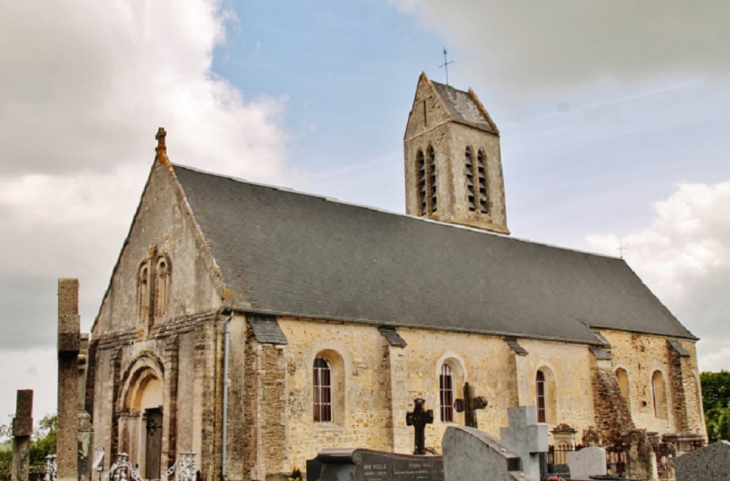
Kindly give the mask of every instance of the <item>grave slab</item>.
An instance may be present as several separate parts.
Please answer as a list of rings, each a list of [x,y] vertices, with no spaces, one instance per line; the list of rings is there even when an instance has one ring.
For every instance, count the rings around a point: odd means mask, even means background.
[[[568,462],[571,479],[582,481],[591,479],[591,476],[601,476],[607,474],[606,449],[598,447],[587,447],[577,451],[568,452]]]
[[[719,441],[703,448],[682,455],[675,458],[674,463],[677,481],[730,481],[730,442],[726,441]]]
[[[364,449],[327,449],[320,452],[315,459],[307,462],[307,481],[444,481],[443,457],[439,456],[432,456],[397,454]],[[317,474],[317,464],[321,465]]]

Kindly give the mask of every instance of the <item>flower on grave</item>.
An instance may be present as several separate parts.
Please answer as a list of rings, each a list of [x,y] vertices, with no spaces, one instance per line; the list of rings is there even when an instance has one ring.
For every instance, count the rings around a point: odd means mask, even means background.
[[[547,478],[547,481],[565,481],[565,479],[561,477],[557,476],[552,476]]]

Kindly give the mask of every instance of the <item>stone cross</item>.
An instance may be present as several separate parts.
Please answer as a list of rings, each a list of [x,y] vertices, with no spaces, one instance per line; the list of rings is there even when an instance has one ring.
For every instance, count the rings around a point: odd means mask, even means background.
[[[408,426],[414,426],[415,430],[415,446],[414,455],[425,455],[425,425],[433,423],[434,415],[432,410],[424,410],[425,400],[418,398],[414,400],[415,404],[413,412],[407,413],[406,422]]]
[[[58,363],[58,387],[57,408],[58,420],[57,443],[57,481],[78,481],[78,401],[79,395],[78,372],[78,358],[80,347],[80,318],[78,314],[78,296],[79,284],[77,279],[59,279],[58,286],[58,339],[57,343]]]
[[[12,423],[13,444],[12,467],[11,475],[12,481],[28,481],[29,477],[30,445],[30,438],[32,434],[33,423],[32,416],[33,390],[18,390],[16,401],[16,413]]]
[[[489,402],[482,396],[472,397],[472,392],[469,383],[465,382],[463,389],[463,399],[457,399],[455,403],[455,408],[457,412],[465,412],[465,425],[469,427],[478,428],[477,413],[474,411],[486,408]]]
[[[161,150],[166,153],[166,134],[167,134],[164,128],[160,127],[155,137],[155,138],[158,142],[158,145],[156,149],[158,152]]]
[[[522,406],[508,409],[509,427],[500,429],[501,441],[504,446],[520,456],[522,463],[522,471],[527,475],[539,480],[541,475],[540,462],[540,453],[548,452],[548,425],[537,423],[537,410],[535,406]]]

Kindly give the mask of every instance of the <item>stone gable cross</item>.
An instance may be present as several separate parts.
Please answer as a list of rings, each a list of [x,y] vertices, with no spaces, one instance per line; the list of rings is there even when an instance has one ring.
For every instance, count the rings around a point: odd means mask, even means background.
[[[468,427],[478,428],[477,415],[476,410],[487,408],[488,402],[485,398],[480,396],[472,397],[472,392],[469,383],[465,382],[463,389],[463,399],[457,399],[455,403],[455,408],[457,412],[465,412],[465,425]]]
[[[413,412],[407,413],[406,422],[408,426],[414,426],[415,430],[415,438],[414,442],[415,446],[414,455],[425,455],[425,425],[433,423],[434,415],[432,410],[424,410],[425,400],[418,398],[414,400],[415,406]]]

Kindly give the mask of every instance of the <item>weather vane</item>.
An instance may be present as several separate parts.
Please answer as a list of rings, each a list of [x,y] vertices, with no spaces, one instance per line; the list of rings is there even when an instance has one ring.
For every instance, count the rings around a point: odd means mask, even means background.
[[[618,249],[620,253],[620,258],[622,259],[624,258],[623,253],[623,252],[626,248],[627,247],[622,244],[622,241],[619,242],[619,247]]]
[[[448,61],[447,58],[447,50],[444,46],[443,50],[444,58],[444,64],[439,67],[440,68],[444,68],[445,72],[446,85],[449,85],[448,74],[448,65],[454,62],[452,61]]]

